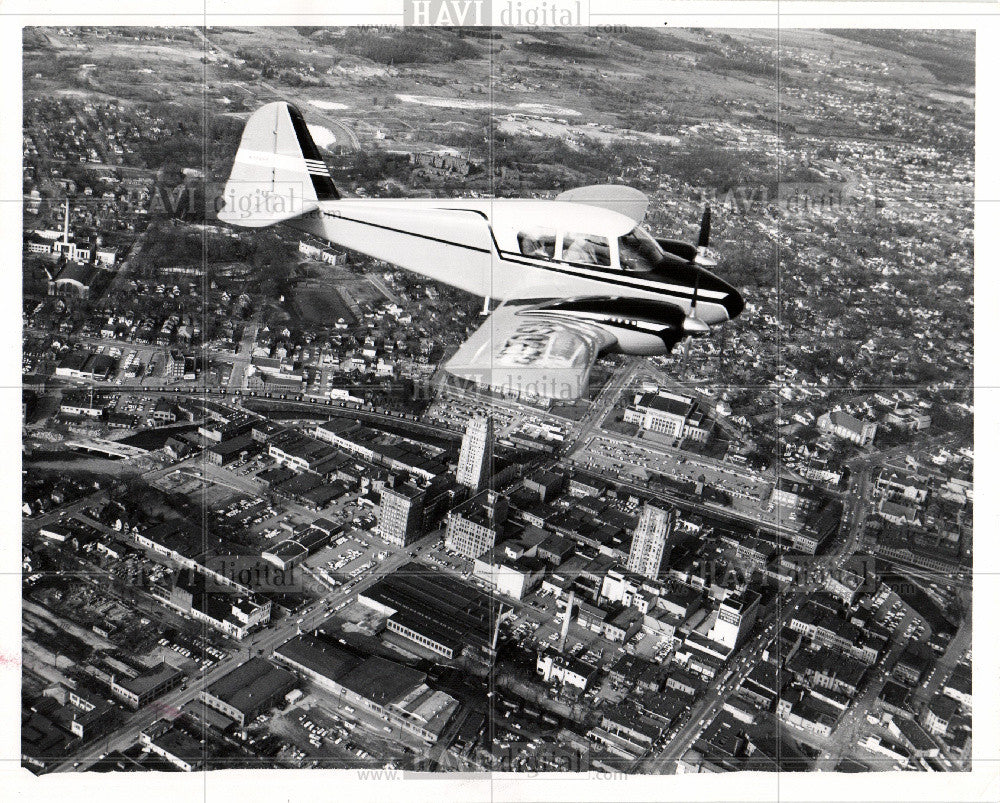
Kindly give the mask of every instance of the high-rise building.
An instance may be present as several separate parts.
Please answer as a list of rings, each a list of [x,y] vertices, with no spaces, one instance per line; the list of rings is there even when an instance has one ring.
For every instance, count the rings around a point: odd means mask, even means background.
[[[378,534],[381,539],[396,546],[404,547],[423,536],[424,505],[426,492],[412,483],[408,482],[394,486],[385,485],[381,492],[378,526]]]
[[[445,546],[469,558],[476,558],[494,547],[502,534],[508,507],[507,499],[495,491],[483,491],[460,505],[448,514],[445,537]]]
[[[489,480],[493,446],[493,432],[492,421],[489,416],[476,416],[469,420],[462,442],[456,477],[458,484],[468,487],[475,492],[483,489]]]
[[[634,533],[627,565],[628,570],[651,579],[656,579],[659,574],[667,539],[671,529],[672,517],[670,512],[648,504],[644,507]]]
[[[746,590],[741,593],[730,591],[720,604],[716,620],[708,634],[709,639],[730,649],[735,649],[755,625],[760,596],[757,592]]]

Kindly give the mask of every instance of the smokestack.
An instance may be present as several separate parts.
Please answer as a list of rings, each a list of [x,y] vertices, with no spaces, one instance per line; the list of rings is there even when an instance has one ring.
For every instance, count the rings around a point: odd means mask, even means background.
[[[491,642],[491,648],[495,658],[500,626],[503,613],[503,605],[501,603],[497,612],[496,619]]]
[[[568,630],[572,615],[572,609],[575,598],[575,591],[571,589],[567,600],[567,604],[562,626],[560,638],[558,644],[558,650],[561,654],[564,649],[568,634]]]

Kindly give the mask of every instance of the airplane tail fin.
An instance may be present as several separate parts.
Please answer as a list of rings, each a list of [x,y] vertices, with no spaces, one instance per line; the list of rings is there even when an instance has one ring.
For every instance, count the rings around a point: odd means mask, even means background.
[[[340,199],[339,194],[300,111],[293,105],[280,101],[265,105],[252,114],[246,124],[230,175],[223,193],[224,206],[218,216],[221,221],[244,227],[263,227],[299,216],[317,208],[319,201]]]

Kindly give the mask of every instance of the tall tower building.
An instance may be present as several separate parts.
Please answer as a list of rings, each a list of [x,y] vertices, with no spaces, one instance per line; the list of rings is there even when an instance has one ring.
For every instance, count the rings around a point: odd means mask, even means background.
[[[646,504],[643,509],[637,526],[634,533],[627,565],[628,570],[651,579],[656,579],[659,574],[667,539],[671,529],[672,517],[671,512]]]
[[[456,478],[458,483],[471,489],[474,493],[483,489],[489,481],[493,447],[493,432],[492,421],[489,416],[477,416],[469,420],[461,447]]]
[[[448,513],[445,537],[445,546],[473,560],[494,547],[502,538],[508,510],[507,498],[494,491],[483,491],[463,503]]]
[[[385,486],[381,492],[378,527],[378,536],[387,542],[400,547],[405,547],[423,535],[424,502],[426,495],[425,491],[410,483],[405,483],[395,487]]]

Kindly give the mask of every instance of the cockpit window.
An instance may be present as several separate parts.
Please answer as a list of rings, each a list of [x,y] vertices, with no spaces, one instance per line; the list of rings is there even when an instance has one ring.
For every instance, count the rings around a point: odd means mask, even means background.
[[[563,238],[562,260],[582,264],[589,264],[608,267],[610,263],[610,249],[608,239],[602,236],[578,233],[566,233]]]
[[[619,257],[621,266],[624,271],[635,272],[645,272],[653,270],[663,257],[663,253],[658,243],[641,227],[637,227],[629,233],[619,238]]]
[[[524,256],[553,259],[555,255],[556,233],[554,229],[538,228],[520,232],[517,237],[520,253]]]

